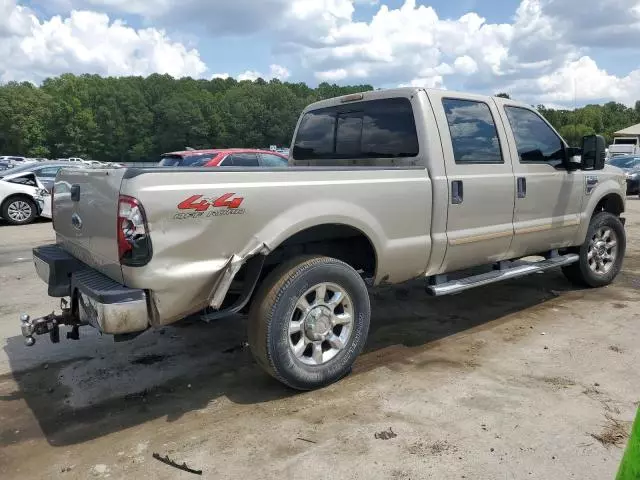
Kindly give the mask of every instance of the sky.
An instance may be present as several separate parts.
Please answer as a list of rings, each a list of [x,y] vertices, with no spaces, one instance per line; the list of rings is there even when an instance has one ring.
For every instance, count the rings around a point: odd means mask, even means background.
[[[68,72],[117,76],[159,73],[197,78],[232,77],[239,80],[272,79],[316,85],[323,81],[340,84],[368,84],[381,88],[411,85],[492,94],[505,91],[518,100],[560,108],[614,100],[632,106],[640,97],[640,0],[0,0],[0,82],[29,81],[37,84],[46,78]]]

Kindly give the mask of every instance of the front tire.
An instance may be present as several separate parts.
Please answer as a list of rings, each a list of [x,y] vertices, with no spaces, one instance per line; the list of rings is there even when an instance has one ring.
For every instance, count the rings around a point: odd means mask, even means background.
[[[563,272],[569,281],[577,285],[593,288],[605,286],[611,283],[619,273],[621,269],[626,249],[626,236],[623,224],[618,217],[608,212],[600,212],[592,217],[587,233],[586,240],[576,251],[579,256],[578,262],[563,268]]]
[[[38,210],[36,204],[31,198],[24,196],[18,196],[10,199],[3,204],[2,209],[2,216],[10,225],[24,225],[32,223],[38,215]]]
[[[266,277],[254,299],[249,314],[249,344],[256,361],[265,371],[284,384],[299,390],[311,390],[334,383],[349,373],[353,364],[365,345],[370,321],[370,303],[366,285],[358,273],[348,265],[336,259],[319,256],[306,256],[293,259],[281,265]]]

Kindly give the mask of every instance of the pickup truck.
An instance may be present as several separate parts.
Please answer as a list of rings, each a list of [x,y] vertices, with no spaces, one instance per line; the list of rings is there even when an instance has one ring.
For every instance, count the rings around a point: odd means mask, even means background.
[[[634,136],[636,137],[615,137],[612,144],[609,147],[609,156],[612,157],[632,155],[640,155],[640,137]]]
[[[303,110],[294,132],[288,166],[261,169],[241,168],[177,168],[63,169],[54,181],[53,220],[57,243],[33,249],[36,273],[48,284],[48,295],[62,298],[62,313],[32,319],[24,313],[20,321],[27,345],[35,343],[35,334],[49,334],[54,342],[59,341],[59,325],[69,325],[68,338],[78,339],[81,325],[90,325],[120,341],[200,312],[209,320],[248,310],[248,342],[258,364],[279,381],[295,389],[306,390],[325,386],[347,375],[366,342],[371,312],[368,287],[424,278],[426,292],[436,297],[559,267],[571,283],[599,288],[612,282],[621,269],[626,245],[623,213],[625,208],[625,178],[620,170],[604,164],[605,140],[599,136],[584,137],[581,148],[569,147],[548,122],[531,107],[508,99],[419,88],[402,88],[354,94],[315,103]]]

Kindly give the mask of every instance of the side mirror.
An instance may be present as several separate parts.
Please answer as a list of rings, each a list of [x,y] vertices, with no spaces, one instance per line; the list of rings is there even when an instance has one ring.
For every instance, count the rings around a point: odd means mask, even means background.
[[[582,144],[581,169],[586,170],[600,170],[604,168],[606,155],[605,153],[606,145],[603,137],[599,135],[591,135],[583,137]]]

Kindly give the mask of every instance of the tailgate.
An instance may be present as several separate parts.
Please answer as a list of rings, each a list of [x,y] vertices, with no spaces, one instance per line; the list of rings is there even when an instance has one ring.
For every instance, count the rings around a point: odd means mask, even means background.
[[[117,240],[117,214],[120,186],[126,169],[72,169],[63,168],[56,177],[53,204],[54,227],[57,237],[57,243],[78,259],[118,282],[123,283],[121,267],[119,260]]]

